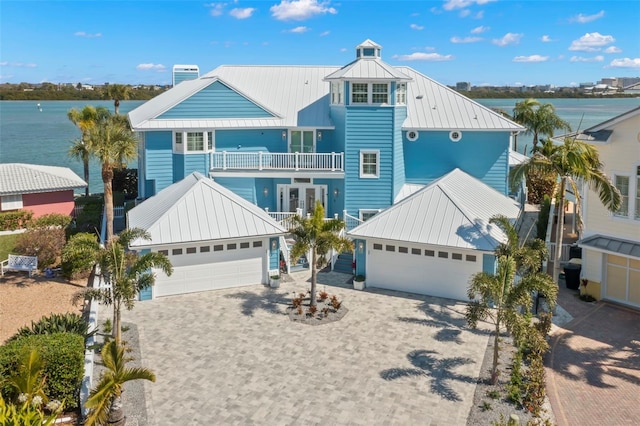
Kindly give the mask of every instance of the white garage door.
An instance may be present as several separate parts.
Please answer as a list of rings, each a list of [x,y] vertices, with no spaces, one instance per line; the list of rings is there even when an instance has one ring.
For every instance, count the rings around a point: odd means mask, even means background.
[[[628,258],[620,256],[605,254],[606,273],[605,284],[605,298],[631,305],[636,307],[640,307],[640,260]]]
[[[257,284],[263,281],[264,264],[266,261],[263,247],[240,248],[240,242],[221,245],[212,246],[211,250],[223,247],[220,251],[199,252],[199,246],[196,253],[187,253],[186,248],[181,249],[183,254],[177,254],[170,250],[169,257],[174,268],[172,276],[168,276],[161,271],[156,271],[156,282],[153,288],[154,296],[156,297],[211,290]],[[229,249],[232,246],[236,248]]]
[[[469,279],[473,274],[482,270],[482,255],[471,252],[419,248],[394,244],[368,242],[368,250],[366,284],[368,286],[420,294],[467,301],[467,291]]]

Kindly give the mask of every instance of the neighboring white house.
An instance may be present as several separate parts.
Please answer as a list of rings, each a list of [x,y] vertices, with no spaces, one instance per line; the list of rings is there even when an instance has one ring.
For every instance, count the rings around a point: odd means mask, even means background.
[[[269,271],[278,270],[279,264],[280,238],[286,231],[263,210],[201,174],[195,172],[182,180],[166,188],[128,212],[128,227],[145,229],[151,236],[151,241],[135,240],[129,248],[139,251],[155,251],[167,254],[174,268],[173,274],[169,277],[161,271],[156,271],[156,285],[139,296],[143,300],[163,296],[256,284],[269,282]]]
[[[489,223],[491,217],[500,214],[515,222],[519,215],[520,204],[459,169],[455,169],[396,204],[377,214],[348,233],[350,237],[354,238],[357,262],[365,262],[364,266],[356,265],[359,271],[365,270],[366,287],[375,287],[468,301],[467,292],[470,276],[481,271],[494,272],[495,264],[494,251],[498,244],[506,241],[506,234],[497,226]]]
[[[595,297],[606,299],[640,308],[640,107],[639,107],[583,131],[576,137],[594,145],[598,149],[604,172],[610,177],[622,194],[623,200],[621,208],[615,213],[609,212],[600,202],[596,193],[591,190],[585,192],[584,205],[584,233],[579,243],[583,250],[582,277],[590,280],[586,291]]]

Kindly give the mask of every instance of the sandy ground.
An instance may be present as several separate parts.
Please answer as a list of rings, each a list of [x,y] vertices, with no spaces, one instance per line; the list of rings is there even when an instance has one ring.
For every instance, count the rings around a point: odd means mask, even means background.
[[[82,305],[74,306],[71,300],[73,294],[86,286],[86,282],[69,282],[61,278],[47,279],[42,275],[29,278],[25,272],[7,272],[4,277],[0,277],[0,344],[13,335],[22,326],[30,326],[31,322],[51,313],[62,313],[73,312],[81,314]]]

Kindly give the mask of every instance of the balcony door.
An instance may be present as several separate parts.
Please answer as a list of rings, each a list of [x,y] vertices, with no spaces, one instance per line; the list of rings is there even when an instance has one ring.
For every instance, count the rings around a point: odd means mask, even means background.
[[[297,130],[291,130],[290,147],[290,152],[293,153],[297,152],[300,153],[315,153],[315,144],[314,137],[315,131],[311,130],[307,131]]]
[[[279,211],[284,212],[296,212],[298,208],[302,210],[303,214],[312,213],[316,200],[320,200],[323,206],[326,210],[327,196],[327,185],[299,184],[294,184],[288,185],[278,185],[278,192],[279,196],[278,205]]]

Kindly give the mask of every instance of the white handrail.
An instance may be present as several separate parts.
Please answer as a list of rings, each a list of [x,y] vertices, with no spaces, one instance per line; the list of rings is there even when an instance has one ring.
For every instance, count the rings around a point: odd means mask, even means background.
[[[284,236],[280,236],[279,241],[280,245],[280,249],[282,252],[285,260],[286,270],[287,273],[290,273],[290,269],[291,261],[290,253],[286,240]]]
[[[343,220],[345,223],[346,230],[349,231],[364,222],[364,221],[356,217],[349,215],[346,210],[343,210]]]
[[[210,153],[210,168],[213,170],[293,170],[344,171],[344,153],[281,153],[259,152],[232,152],[223,151]]]

